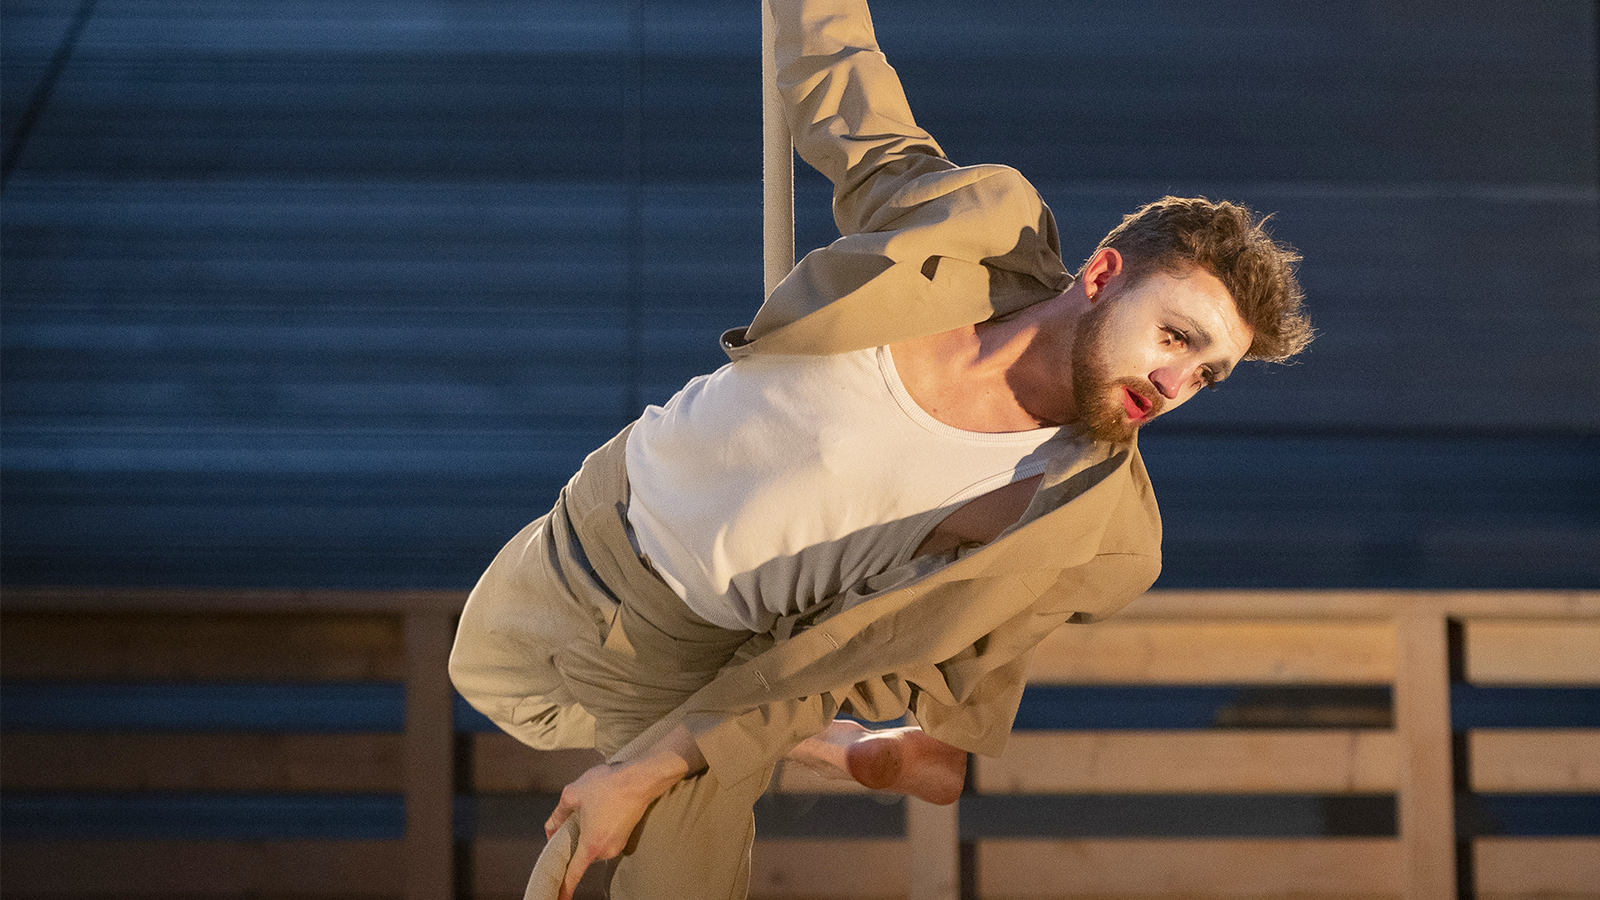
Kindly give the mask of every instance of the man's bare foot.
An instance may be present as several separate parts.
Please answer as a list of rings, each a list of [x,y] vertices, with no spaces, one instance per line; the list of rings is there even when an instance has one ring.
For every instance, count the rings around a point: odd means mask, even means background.
[[[869,788],[905,794],[936,804],[950,804],[959,797],[965,777],[966,753],[927,735],[918,727],[909,727],[872,731],[851,720],[834,720],[824,732],[801,743],[786,757],[831,778],[852,779]]]

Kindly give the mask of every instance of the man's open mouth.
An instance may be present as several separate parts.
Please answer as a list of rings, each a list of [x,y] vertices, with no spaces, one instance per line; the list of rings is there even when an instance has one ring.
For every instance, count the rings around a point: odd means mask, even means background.
[[[1143,420],[1148,417],[1154,405],[1153,401],[1141,393],[1126,386],[1122,386],[1124,407],[1130,419],[1137,421]]]

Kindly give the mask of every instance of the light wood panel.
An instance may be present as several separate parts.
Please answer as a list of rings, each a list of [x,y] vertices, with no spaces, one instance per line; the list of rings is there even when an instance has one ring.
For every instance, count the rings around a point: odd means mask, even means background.
[[[1466,676],[1470,682],[1488,684],[1600,685],[1600,621],[1552,622],[1516,620],[1469,620],[1464,624]]]
[[[1399,753],[1397,810],[1402,852],[1403,883],[1409,900],[1452,897],[1456,892],[1455,833],[1449,693],[1449,657],[1446,619],[1436,611],[1421,606],[1404,610],[1397,619],[1398,656],[1394,691],[1395,723]]]
[[[1545,729],[1537,730],[1473,730],[1468,736],[1471,788],[1479,792],[1534,793],[1600,792],[1600,729]]]
[[[1331,623],[1327,622],[1295,623],[1277,621],[1183,622],[1111,620],[1086,627],[1068,626],[1056,630],[1036,649],[1030,674],[1030,683],[1146,683],[1191,684],[1223,682],[1373,684],[1393,678],[1393,629],[1384,622]]]
[[[191,791],[309,791],[391,793],[402,791],[402,734],[43,734],[7,733],[0,759],[0,786],[5,790]]]
[[[909,797],[906,802],[906,839],[909,846],[909,900],[959,900],[961,881],[959,802],[940,806]]]
[[[986,900],[1064,900],[1077,897],[1253,898],[1320,898],[1346,900],[1399,897],[1399,847],[1393,839],[1344,839],[1220,840],[987,840],[979,842],[977,852],[978,894]]]
[[[1567,837],[1563,838],[1485,838],[1474,841],[1476,884],[1480,900],[1594,900],[1600,896],[1600,837]]]
[[[1154,590],[1142,596],[1118,613],[1115,622],[1136,619],[1171,619],[1213,621],[1292,620],[1318,621],[1333,620],[1388,620],[1410,606],[1427,606],[1458,618],[1532,618],[1562,620],[1600,619],[1600,590],[1281,590],[1248,588],[1219,590]]]
[[[1396,744],[1393,732],[1364,730],[1328,731],[1156,732],[1014,732],[1001,758],[975,758],[976,784],[985,793],[1083,793],[1268,792],[1364,793],[1392,791],[1396,785]]]

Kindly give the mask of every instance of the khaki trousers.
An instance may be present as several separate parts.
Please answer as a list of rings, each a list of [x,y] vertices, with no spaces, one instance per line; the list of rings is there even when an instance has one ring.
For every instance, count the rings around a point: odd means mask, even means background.
[[[535,748],[594,747],[609,756],[673,711],[731,660],[770,644],[770,637],[719,628],[698,617],[636,558],[623,529],[627,492],[623,452],[627,430],[591,455],[547,515],[529,525],[506,546],[480,580],[464,610],[451,663],[451,675],[465,698],[512,734]],[[682,781],[651,805],[610,875],[611,896],[617,900],[738,900],[746,895],[754,827],[752,808],[770,780],[771,768],[762,775],[726,785],[709,771]],[[577,817],[572,817],[545,848],[533,872],[526,897],[554,899],[577,838]],[[827,712],[817,704],[815,732],[827,727]]]

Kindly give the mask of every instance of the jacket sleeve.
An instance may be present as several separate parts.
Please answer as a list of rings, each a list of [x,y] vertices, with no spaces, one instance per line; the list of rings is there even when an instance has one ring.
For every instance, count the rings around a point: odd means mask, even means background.
[[[1061,260],[1055,222],[1034,188],[1015,170],[1001,165],[956,166],[913,118],[898,77],[879,49],[865,0],[770,0],[776,27],[777,83],[799,155],[834,182],[834,216],[842,238],[807,255],[769,298],[750,326],[725,335],[725,349],[736,359],[748,344],[763,340],[767,352],[842,352],[981,321],[1057,295],[1073,283]],[[794,327],[817,310],[832,305],[838,310],[861,305],[876,311],[862,316],[860,310]]]
[[[804,160],[835,184],[834,213],[841,235],[880,229],[884,223],[874,221],[873,213],[886,207],[895,193],[922,175],[955,169],[933,138],[916,124],[898,77],[879,47],[865,0],[770,0],[776,27],[777,80],[795,148]]]

